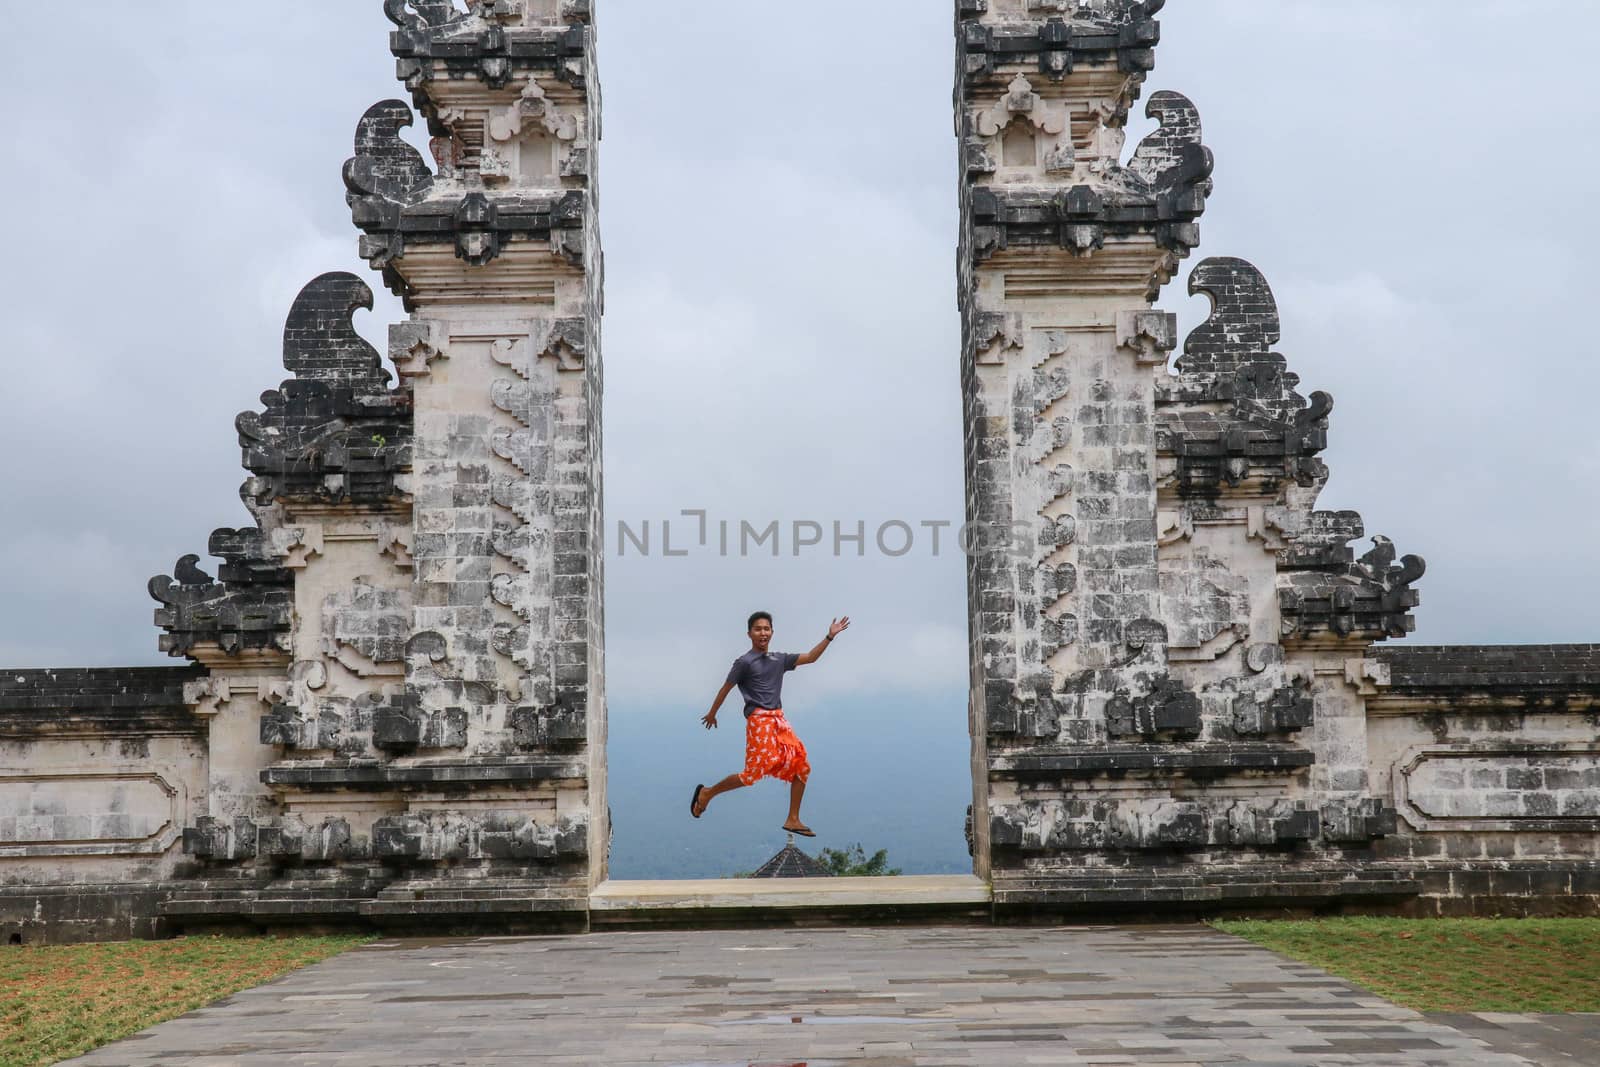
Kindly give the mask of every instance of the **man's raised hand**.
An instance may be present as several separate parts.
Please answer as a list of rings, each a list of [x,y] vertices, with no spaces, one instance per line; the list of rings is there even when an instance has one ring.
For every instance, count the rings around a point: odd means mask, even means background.
[[[834,619],[828,630],[828,635],[830,639],[835,637],[850,626],[850,620],[848,616]]]

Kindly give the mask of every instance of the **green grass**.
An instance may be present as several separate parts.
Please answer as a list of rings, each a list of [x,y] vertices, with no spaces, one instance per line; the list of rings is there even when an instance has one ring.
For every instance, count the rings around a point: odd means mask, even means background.
[[[0,947],[0,1067],[40,1067],[70,1058],[309,964],[324,960],[362,942],[358,937],[270,939],[185,938],[169,941],[46,947]]]
[[[1600,1012],[1600,919],[1437,919],[1342,918],[1313,921],[1216,921],[1214,927],[1290,957],[1313,964],[1402,1005],[1422,1012]]]

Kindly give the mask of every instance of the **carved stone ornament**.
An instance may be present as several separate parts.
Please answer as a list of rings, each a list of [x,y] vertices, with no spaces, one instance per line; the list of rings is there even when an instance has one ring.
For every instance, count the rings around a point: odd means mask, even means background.
[[[401,130],[412,125],[414,118],[411,108],[402,100],[386,100],[372,106],[358,123],[354,144],[355,155],[344,164],[344,179],[355,226],[368,232],[396,229],[402,208],[426,196],[433,184],[433,176],[421,154],[400,136]]]
[[[1058,16],[1098,23],[1119,24],[1147,19],[1153,16],[1165,6],[1166,0],[1026,0],[1026,11],[1033,15]]]
[[[536,122],[545,133],[561,141],[570,142],[577,140],[582,132],[582,126],[578,116],[565,112],[549,99],[547,92],[537,81],[531,79],[517,101],[510,106],[491,114],[488,126],[488,134],[494,141],[505,142],[519,136],[530,122]]]
[[[390,358],[403,381],[428,376],[435,361],[446,357],[448,338],[448,324],[435,320],[414,320],[391,325],[389,339]]]
[[[413,531],[409,526],[386,524],[379,532],[379,549],[381,553],[391,556],[397,569],[414,570],[415,563],[412,551]]]
[[[1150,310],[1150,311],[1119,311],[1117,319],[1117,342],[1119,349],[1132,354],[1137,362],[1159,365],[1165,364],[1170,352],[1177,346],[1177,318],[1175,314]]]
[[[322,554],[324,547],[324,529],[318,525],[289,527],[283,525],[270,530],[269,539],[274,553],[283,559],[285,567],[298,570],[307,567],[311,558]]]
[[[248,495],[259,508],[284,500],[323,503],[383,504],[397,499],[396,475],[408,465],[412,435],[409,393],[390,391],[390,377],[376,349],[353,328],[354,311],[373,307],[373,291],[355,275],[331,272],[312,281],[299,294],[285,324],[283,363],[296,376],[262,397],[264,411],[243,413],[235,419],[246,466],[255,476]]]
[[[1027,139],[1024,159],[1011,159],[1004,144],[997,152],[1004,165],[1033,167],[1039,163],[1036,142],[1037,135],[1042,134],[1052,139],[1045,154],[1044,166],[1047,171],[1071,171],[1073,162],[1069,116],[1064,106],[1049,103],[1040,96],[1026,77],[1019,74],[1010,84],[1006,93],[991,107],[976,116],[975,129],[980,138],[1004,140],[1013,136],[1014,123],[1022,123],[1018,131]]]
[[[416,23],[432,26],[444,25],[451,21],[459,19],[465,14],[459,10],[453,0],[384,0],[384,12],[396,25],[405,26]]]
[[[218,581],[199,568],[199,556],[191,554],[179,560],[172,576],[153,577],[148,586],[151,596],[163,605],[155,612],[156,624],[166,630],[159,644],[171,656],[189,656],[197,647],[210,645],[233,657],[245,652],[287,653],[293,608],[291,573],[280,566],[260,530],[216,530],[211,539],[210,552],[225,561]]]
[[[193,709],[194,714],[203,718],[212,718],[219,714],[231,698],[231,686],[228,677],[213,676],[184,683],[183,690],[183,701]]]
[[[979,312],[974,319],[974,350],[976,362],[980,365],[1002,365],[1008,352],[1021,351],[1024,346],[1022,316],[1017,314],[987,313]]]

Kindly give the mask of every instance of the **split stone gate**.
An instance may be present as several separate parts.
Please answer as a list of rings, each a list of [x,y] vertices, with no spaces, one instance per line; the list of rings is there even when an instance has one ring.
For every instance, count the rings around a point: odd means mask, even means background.
[[[1213,170],[1196,105],[1173,91],[1147,95],[1159,129],[1129,149],[1124,129],[1153,67],[1163,0],[956,0],[961,197],[959,259],[968,521],[1035,532],[1026,559],[1001,546],[969,558],[973,861],[999,915],[1076,908],[1344,906],[1452,913],[1593,909],[1600,898],[1600,647],[1379,648],[1411,631],[1423,561],[1365,533],[1359,514],[1317,510],[1332,399],[1302,387],[1278,351],[1279,319],[1269,283],[1244,259],[1206,259],[1190,275],[1213,314],[1185,340],[1154,302],[1198,244]],[[189,665],[170,669],[8,671],[0,681],[0,929],[34,940],[158,933],[205,923],[357,922],[375,925],[581,925],[608,863],[601,463],[601,257],[594,176],[600,133],[590,0],[386,0],[399,75],[412,99],[379,102],[360,119],[343,177],[362,256],[411,314],[391,330],[387,362],[350,325],[372,290],[351,273],[317,277],[290,309],[282,349],[288,379],[237,420],[253,526],[211,534],[211,565],[190,554],[150,584],[163,649]],[[432,139],[430,162],[400,137],[419,115]]]

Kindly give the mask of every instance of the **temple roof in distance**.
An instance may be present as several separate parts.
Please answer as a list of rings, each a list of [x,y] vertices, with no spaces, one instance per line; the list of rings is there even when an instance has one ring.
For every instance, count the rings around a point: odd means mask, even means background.
[[[751,877],[760,878],[799,878],[832,877],[832,873],[816,859],[801,851],[795,844],[791,836],[787,845],[755,872]]]

